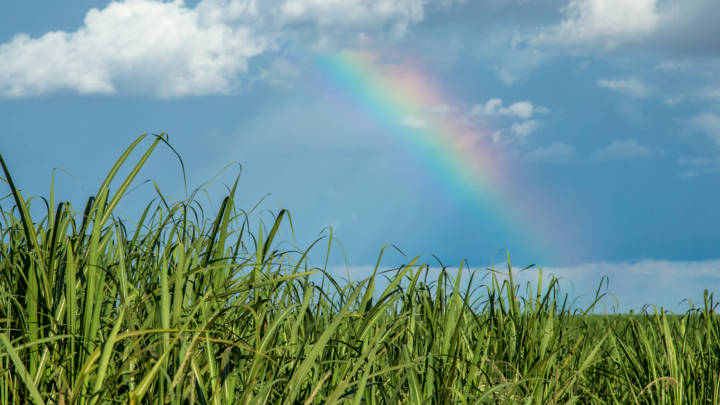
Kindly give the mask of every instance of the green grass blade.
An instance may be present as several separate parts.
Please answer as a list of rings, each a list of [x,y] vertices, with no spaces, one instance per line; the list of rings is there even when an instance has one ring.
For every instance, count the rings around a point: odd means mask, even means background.
[[[0,333],[0,344],[2,344],[4,350],[8,353],[17,373],[21,379],[30,396],[30,400],[37,405],[43,405],[44,402],[28,371],[8,339],[7,335],[3,333]]]

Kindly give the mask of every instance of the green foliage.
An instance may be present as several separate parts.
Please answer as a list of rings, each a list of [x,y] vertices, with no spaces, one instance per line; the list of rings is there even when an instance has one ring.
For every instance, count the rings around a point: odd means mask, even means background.
[[[278,250],[275,238],[282,226],[292,226],[287,212],[279,212],[268,232],[250,233],[251,215],[235,207],[236,180],[214,218],[204,219],[201,206],[192,199],[169,205],[164,198],[148,206],[132,231],[112,212],[156,146],[167,141],[163,136],[141,137],[125,151],[81,214],[68,203],[54,204],[52,188],[44,218],[33,222],[29,203],[18,190],[4,161],[0,161],[10,193],[11,209],[0,208],[0,403],[94,404],[116,402],[136,404],[239,404],[282,403],[286,404],[507,403],[720,404],[720,324],[712,297],[706,291],[704,306],[681,315],[668,315],[661,309],[638,315],[599,315],[571,309],[555,278],[543,288],[541,270],[536,284],[521,294],[510,267],[502,278],[495,271],[435,270],[414,260],[392,271],[379,271],[363,281],[339,283],[323,268],[311,268],[307,252]],[[146,137],[152,143],[114,193],[109,189],[120,169]]]

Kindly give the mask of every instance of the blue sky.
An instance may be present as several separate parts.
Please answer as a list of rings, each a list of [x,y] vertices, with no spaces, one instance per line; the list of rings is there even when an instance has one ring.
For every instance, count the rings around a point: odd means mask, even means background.
[[[183,158],[191,187],[199,186],[231,162],[242,163],[240,203],[248,209],[267,194],[262,208],[291,210],[299,244],[307,245],[327,226],[332,226],[356,271],[374,263],[383,244],[395,244],[409,256],[420,254],[432,264],[434,254],[451,267],[466,258],[474,268],[504,261],[502,250],[507,248],[517,265],[536,263],[571,280],[579,294],[589,294],[602,275],[610,275],[610,291],[617,294],[624,310],[650,302],[678,307],[681,298],[699,299],[705,287],[720,294],[720,53],[720,4],[715,0],[343,0],[208,0],[166,3],[147,0],[50,3],[33,0],[0,5],[0,149],[20,187],[28,194],[47,195],[52,168],[58,168],[57,193],[78,207],[93,193],[122,149],[142,133],[166,132]],[[399,71],[410,65],[442,91],[443,101],[396,123],[419,127],[432,113],[477,131],[476,142],[506,168],[508,194],[487,197],[513,207],[517,198],[544,223],[506,223],[477,208],[483,205],[459,197],[431,168],[433,164],[395,136],[395,130],[347,96],[342,103],[317,64],[317,57],[343,51],[370,52]],[[182,199],[184,194],[179,164],[168,149],[157,151],[140,177],[157,181],[165,193]],[[145,184],[132,193],[120,210],[131,217],[154,191]],[[238,171],[234,165],[218,177],[228,183]],[[389,255],[388,266],[405,260],[398,254]],[[214,184],[210,195],[220,197],[223,186]],[[522,218],[522,214],[508,210],[508,218]]]

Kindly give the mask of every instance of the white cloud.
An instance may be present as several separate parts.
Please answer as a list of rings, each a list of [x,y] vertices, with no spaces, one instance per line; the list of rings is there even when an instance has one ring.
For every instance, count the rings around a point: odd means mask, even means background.
[[[569,4],[562,9],[566,17],[560,24],[545,29],[534,38],[534,43],[557,45],[601,44],[610,49],[622,43],[638,40],[650,34],[660,24],[662,17],[656,9],[656,0],[571,0]]]
[[[702,133],[719,145],[720,145],[720,115],[710,112],[702,112],[689,120],[689,125],[695,130]]]
[[[71,91],[83,94],[104,94],[128,91],[150,94],[157,97],[178,97],[188,95],[229,93],[238,86],[253,57],[273,51],[294,35],[311,41],[328,43],[328,39],[359,34],[366,30],[378,32],[389,29],[395,35],[402,35],[407,26],[423,19],[423,0],[278,0],[259,2],[252,0],[202,0],[192,9],[181,1],[165,2],[154,0],[113,1],[103,9],[92,9],[86,13],[83,25],[73,32],[53,31],[34,39],[22,33],[0,45],[0,97],[24,97],[59,91]],[[283,82],[294,73],[286,66],[271,65],[268,74],[279,73],[282,77],[279,81]]]
[[[35,40],[25,35],[17,35],[11,41],[0,46],[0,94],[13,97],[33,95],[60,90],[72,90],[81,93],[113,93],[120,86],[149,90],[159,97],[170,97],[191,94],[226,93],[235,85],[235,74],[246,71],[248,59],[267,50],[270,44],[244,27],[231,27],[219,21],[202,21],[198,12],[184,7],[181,2],[166,3],[144,0],[133,0],[125,2],[114,2],[102,10],[92,9],[87,13],[83,26],[73,33],[50,32]]]
[[[123,84],[139,88],[149,86],[155,94],[161,97],[169,97],[187,94],[224,93],[232,88],[234,75],[247,69],[248,59],[266,50],[269,44],[253,35],[246,29],[234,29],[222,23],[202,24],[197,12],[187,9],[180,3],[161,3],[150,1],[137,0],[122,3],[114,2],[102,10],[92,9],[87,13],[84,25],[74,33],[50,32],[36,39],[19,34],[0,48],[0,94],[17,97],[61,90],[72,90],[82,93],[112,93]]]
[[[575,156],[576,148],[572,145],[560,142],[556,142],[548,146],[543,147],[539,147],[527,153],[525,156],[528,160],[539,162],[552,163],[564,163],[572,160]]]
[[[521,137],[525,137],[531,134],[537,130],[540,126],[540,122],[536,120],[528,120],[526,121],[518,122],[511,124],[511,129],[512,133]]]
[[[492,136],[493,142],[496,144],[524,143],[529,135],[538,130],[541,126],[541,122],[531,118],[535,115],[540,114],[546,114],[551,113],[549,109],[543,106],[535,106],[529,101],[521,101],[513,103],[507,106],[503,106],[502,100],[498,98],[491,98],[483,104],[475,105],[471,110],[471,114],[475,116],[501,116],[521,119],[519,121],[513,122],[509,128],[501,129],[494,132]]]
[[[536,120],[527,120],[512,123],[509,129],[500,129],[492,133],[492,139],[493,143],[506,145],[515,144],[525,144],[529,135],[530,135],[539,129],[542,123]]]
[[[640,144],[634,139],[627,139],[629,140],[618,141],[614,141],[609,145],[595,152],[592,159],[603,161],[608,160],[616,160],[631,159],[646,158],[652,154],[652,150],[648,147]]]
[[[485,104],[480,104],[473,107],[472,112],[475,115],[497,115],[514,116],[524,120],[531,118],[535,114],[545,114],[551,111],[545,107],[539,106],[534,106],[530,101],[524,101],[516,102],[506,107],[503,107],[503,103],[501,99],[497,98],[493,98],[488,100]]]
[[[616,80],[606,79],[602,79],[597,82],[597,86],[617,91],[634,98],[644,98],[648,96],[650,91],[644,83],[637,79]]]
[[[539,106],[534,109],[535,114],[536,113],[541,114],[546,114],[550,113],[550,110],[547,108],[543,106]]]
[[[569,0],[568,4],[560,9],[562,14],[560,23],[545,26],[533,34],[526,35],[528,44],[540,46],[546,51],[550,48],[578,53],[603,53],[626,44],[639,44],[649,51],[663,50],[662,57],[670,56],[692,58],[692,62],[662,62],[655,67],[659,70],[670,71],[693,71],[692,63],[713,56],[720,56],[720,25],[716,24],[720,3],[716,0]]]

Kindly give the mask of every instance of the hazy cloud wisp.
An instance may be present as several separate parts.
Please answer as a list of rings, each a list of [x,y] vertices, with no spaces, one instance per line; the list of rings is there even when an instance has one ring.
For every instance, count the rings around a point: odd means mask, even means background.
[[[698,114],[689,120],[689,124],[691,128],[703,134],[720,146],[720,116],[712,112],[706,111]]]
[[[556,142],[548,146],[539,147],[527,153],[525,156],[528,160],[537,162],[548,163],[565,163],[574,159],[576,150],[575,146],[560,142]]]
[[[634,98],[647,98],[650,92],[647,86],[641,81],[637,79],[602,79],[597,82],[597,86],[600,87],[614,90]]]
[[[593,159],[598,161],[619,160],[637,159],[649,157],[652,153],[652,151],[649,146],[642,145],[634,139],[628,139],[626,140],[618,140],[614,141],[610,144],[594,153]]]

